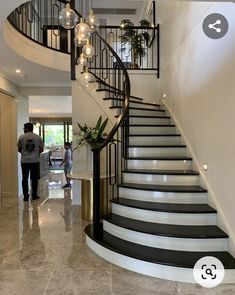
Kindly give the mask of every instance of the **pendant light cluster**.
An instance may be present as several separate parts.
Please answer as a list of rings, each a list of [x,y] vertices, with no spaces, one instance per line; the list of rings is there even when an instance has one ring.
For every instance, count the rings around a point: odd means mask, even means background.
[[[77,63],[87,68],[82,75],[82,79],[86,80],[88,83],[92,77],[90,73],[88,72],[88,68],[86,67],[87,63],[87,59],[92,58],[94,54],[94,47],[91,45],[90,40],[91,34],[95,31],[98,26],[98,19],[94,14],[92,10],[91,10],[86,23],[83,18],[80,18],[80,22],[78,24],[78,17],[76,13],[70,8],[70,4],[67,3],[65,8],[61,11],[59,15],[59,19],[60,25],[66,29],[74,29],[75,39],[75,43],[77,47],[82,47],[82,52],[78,58]]]

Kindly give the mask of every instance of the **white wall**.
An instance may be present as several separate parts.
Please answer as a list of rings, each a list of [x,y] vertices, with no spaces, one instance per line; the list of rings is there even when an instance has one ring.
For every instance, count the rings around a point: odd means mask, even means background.
[[[218,224],[226,230],[235,243],[235,219],[234,215],[235,197],[234,193],[235,173],[235,138],[233,129],[235,124],[235,101],[234,97],[235,83],[235,60],[234,56],[235,48],[235,4],[221,3],[170,1],[158,1],[158,19],[161,25],[161,92],[167,95],[166,103],[179,125],[185,136],[186,140],[190,146],[201,173],[210,191],[210,201],[216,205],[219,213]],[[202,22],[209,13],[221,13],[228,19],[230,28],[226,36],[218,40],[213,40],[206,37],[202,30]],[[202,171],[203,163],[208,163],[208,172]]]
[[[154,103],[159,101],[161,95],[160,92],[160,81],[157,77],[157,72],[155,71],[145,70],[147,71],[139,70],[129,70],[128,73],[130,78],[131,88],[131,95],[139,97],[144,99],[145,103],[146,102]]]
[[[40,45],[35,42],[33,42],[29,39],[20,33],[7,21],[4,30],[4,35],[7,45],[17,53],[26,59],[44,66],[58,70],[65,71],[70,71],[70,62],[69,64],[70,57],[69,55],[61,52],[52,50]]]
[[[100,115],[102,115],[103,120],[109,118],[108,124],[104,132],[109,132],[113,126],[116,119],[113,118],[114,113],[113,109],[108,111],[102,103],[99,104],[97,100],[102,100],[99,93],[95,94],[95,88],[90,93],[85,89],[82,86],[78,80],[72,82],[72,113],[73,131],[79,131],[77,123],[81,124],[82,126],[86,123],[90,127],[94,127]],[[76,174],[85,171],[90,168],[92,161],[93,160],[87,157],[91,157],[91,153],[87,153],[85,146],[79,152],[74,150],[73,159],[73,173]],[[81,186],[80,181],[74,181],[73,186],[73,196],[80,204],[81,200]],[[76,136],[73,140],[73,149],[76,145]],[[101,163],[105,162],[103,153],[101,156]],[[77,77],[79,78],[79,73],[77,73]],[[89,163],[89,167],[87,167],[87,163]],[[102,172],[102,166],[101,168],[101,174]]]

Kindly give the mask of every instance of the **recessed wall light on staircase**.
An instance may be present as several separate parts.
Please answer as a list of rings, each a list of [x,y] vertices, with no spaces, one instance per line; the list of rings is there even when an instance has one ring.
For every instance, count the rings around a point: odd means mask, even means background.
[[[205,162],[203,165],[204,172],[205,171],[209,170],[208,169],[208,166]]]

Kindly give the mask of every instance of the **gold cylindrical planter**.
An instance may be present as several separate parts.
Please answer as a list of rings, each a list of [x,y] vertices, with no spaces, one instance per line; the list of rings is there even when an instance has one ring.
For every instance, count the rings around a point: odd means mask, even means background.
[[[82,219],[90,221],[94,220],[93,219],[93,181],[91,180],[83,179],[81,180],[82,184],[82,190],[81,188],[82,197]]]
[[[90,221],[94,220],[93,219],[93,180],[91,179],[82,179],[82,192],[81,190],[82,196],[82,219]],[[100,212],[101,216],[105,214],[106,214],[109,209],[107,206],[108,201],[106,199],[107,194],[106,191],[107,188],[106,183],[108,180],[104,178],[100,180]]]

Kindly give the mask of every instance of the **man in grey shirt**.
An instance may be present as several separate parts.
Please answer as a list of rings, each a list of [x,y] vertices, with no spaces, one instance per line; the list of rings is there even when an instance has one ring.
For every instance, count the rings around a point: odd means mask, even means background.
[[[22,181],[22,185],[24,198],[24,202],[29,200],[29,194],[28,181],[29,173],[30,171],[30,176],[32,183],[32,200],[35,200],[39,198],[37,194],[39,174],[39,169],[40,155],[43,151],[44,147],[43,141],[39,135],[33,133],[33,124],[29,122],[24,124],[24,134],[19,137],[17,145],[18,146],[18,150],[21,154]]]

